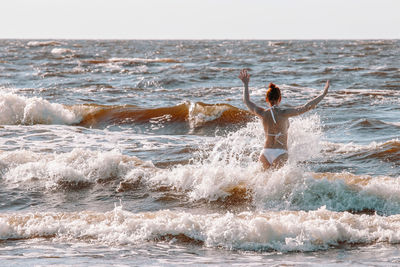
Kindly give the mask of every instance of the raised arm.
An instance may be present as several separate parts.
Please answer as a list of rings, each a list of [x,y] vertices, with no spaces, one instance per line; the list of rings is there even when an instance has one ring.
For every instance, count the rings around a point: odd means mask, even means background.
[[[250,111],[251,112],[256,115],[262,117],[264,110],[263,108],[259,107],[254,103],[250,101],[248,83],[249,85],[250,76],[251,75],[247,73],[247,70],[243,69],[238,76],[240,80],[241,79],[244,85],[243,96],[243,101]]]
[[[325,85],[323,93],[317,97],[313,99],[307,103],[305,105],[294,108],[292,108],[285,110],[285,114],[288,116],[296,116],[304,113],[316,107],[316,106],[326,95],[328,91],[330,84],[329,80],[328,80]]]

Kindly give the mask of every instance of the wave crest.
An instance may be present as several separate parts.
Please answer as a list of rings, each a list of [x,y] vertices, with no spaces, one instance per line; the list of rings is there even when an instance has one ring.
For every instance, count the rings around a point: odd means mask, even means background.
[[[85,60],[84,62],[91,64],[101,64],[112,63],[131,64],[137,64],[158,63],[182,63],[179,60],[171,58],[121,58],[111,58],[107,59],[95,59]]]
[[[27,44],[28,46],[33,47],[50,46],[57,46],[62,45],[62,43],[57,41],[29,41]]]
[[[28,98],[10,93],[0,95],[0,124],[7,125],[26,124],[24,125],[37,124],[70,124],[77,123],[81,120],[80,116],[60,104],[47,102],[49,101],[36,97]]]
[[[200,102],[192,103],[188,102],[170,107],[150,108],[141,108],[133,106],[109,106],[92,104],[67,106],[50,102],[41,98],[35,97],[29,98],[10,93],[0,95],[0,125],[13,125],[22,124],[26,125],[41,124],[62,124],[71,125],[76,124],[87,127],[105,127],[112,124],[157,123],[187,122],[189,126],[193,128],[210,125],[221,125],[241,123],[250,121],[253,117],[248,112],[227,104],[208,104]]]
[[[194,128],[212,123],[224,125],[230,123],[234,124],[249,121],[252,117],[248,112],[237,108],[227,104],[207,104],[199,102],[193,103],[188,102],[175,106],[150,109],[146,109],[129,106],[115,106],[111,107],[95,105],[90,105],[86,106],[87,112],[80,123],[81,126],[90,127],[97,127],[112,124],[149,123],[158,123],[189,122],[190,126]]]
[[[0,153],[0,163],[2,178],[6,182],[8,186],[27,187],[31,187],[34,185],[48,189],[80,189],[96,183],[102,183],[117,180],[124,178],[131,178],[133,170],[144,168],[153,168],[152,164],[148,162],[144,162],[135,157],[128,157],[116,151],[105,152],[101,152],[79,149],[75,149],[69,153],[51,154],[41,154],[23,150],[17,151]]]
[[[327,151],[334,152],[341,154],[345,154],[347,158],[362,160],[376,159],[395,163],[399,162],[400,158],[400,141],[397,139],[393,139],[385,142],[373,142],[367,145],[359,145],[352,143],[344,144],[330,143],[326,143]]]
[[[323,207],[313,211],[288,211],[244,212],[237,214],[228,213],[222,214],[198,214],[165,210],[135,214],[124,210],[120,207],[116,207],[113,211],[103,213],[86,211],[76,212],[45,212],[0,214],[0,240],[17,239],[29,239],[41,237],[52,238],[58,240],[83,240],[103,244],[115,244],[119,245],[136,244],[145,241],[151,241],[190,242],[196,245],[203,244],[208,247],[221,247],[227,249],[237,249],[251,251],[280,251],[284,252],[325,250],[333,246],[338,247],[344,244],[364,244],[383,243],[396,244],[400,242],[400,215],[395,215],[390,217],[359,215],[355,215],[345,212],[332,212]]]

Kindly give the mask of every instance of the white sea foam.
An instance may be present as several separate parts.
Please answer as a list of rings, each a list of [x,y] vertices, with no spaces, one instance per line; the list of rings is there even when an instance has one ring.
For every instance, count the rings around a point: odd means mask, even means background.
[[[323,208],[313,211],[245,212],[237,214],[228,213],[222,214],[196,214],[182,211],[178,212],[163,210],[154,212],[134,213],[122,210],[120,206],[112,211],[103,213],[86,211],[76,212],[54,212],[16,213],[0,214],[0,239],[27,239],[41,237],[51,238],[55,241],[87,241],[105,244],[112,244],[123,245],[163,239],[166,238],[172,242],[179,240],[183,236],[195,242],[200,242],[208,247],[222,247],[228,249],[237,249],[255,251],[263,250],[292,251],[312,251],[325,249],[345,243],[350,244],[368,244],[381,242],[395,244],[400,243],[400,215],[386,217],[375,215],[355,215],[345,212],[333,212]]]
[[[289,161],[283,168],[276,170],[262,171],[258,159],[264,138],[261,124],[257,121],[250,123],[236,132],[232,132],[227,136],[219,136],[202,140],[206,141],[190,163],[185,165],[176,165],[167,169],[156,168],[149,162],[144,162],[134,157],[128,157],[117,151],[92,151],[83,147],[67,153],[58,153],[52,154],[21,150],[0,152],[0,174],[6,185],[24,188],[39,187],[49,189],[92,184],[102,180],[115,180],[130,185],[138,182],[150,188],[169,187],[173,190],[181,191],[188,195],[194,202],[201,200],[211,201],[222,200],[235,194],[235,189],[244,190],[259,210],[269,209],[312,210],[326,205],[328,209],[338,211],[350,210],[355,211],[370,210],[385,214],[394,214],[400,212],[400,179],[388,177],[379,177],[359,176],[343,173],[332,174],[328,173],[313,174],[298,162],[319,156],[321,134],[319,116],[312,115],[292,119],[289,135]],[[149,140],[145,138],[139,142],[144,146]],[[107,137],[111,140],[119,137],[111,134]],[[113,188],[118,191],[125,188]]]
[[[100,152],[81,149],[75,149],[69,153],[51,154],[46,154],[36,153],[29,151],[17,151],[0,153],[0,158],[2,177],[7,184],[22,187],[26,186],[31,187],[33,183],[40,187],[51,189],[65,184],[73,186],[82,183],[93,183],[99,180],[103,180],[116,179],[124,177],[131,178],[130,172],[141,167],[152,167],[151,163],[141,161],[135,157],[124,156],[119,151]]]
[[[52,54],[56,55],[60,55],[69,53],[73,53],[74,51],[70,49],[64,48],[53,48],[51,51]]]
[[[55,41],[29,41],[27,44],[27,45],[32,47],[43,46],[57,46],[62,44],[61,42]]]
[[[227,195],[226,189],[241,183],[246,183],[250,188],[254,186],[264,186],[268,176],[274,175],[275,171],[263,172],[258,160],[264,139],[264,133],[261,125],[259,121],[249,123],[246,127],[228,135],[227,137],[217,137],[207,144],[191,165],[177,166],[171,169],[158,171],[156,175],[150,178],[149,182],[173,187],[179,190],[190,191],[190,196],[194,199],[202,199],[215,200],[223,197]],[[317,116],[310,116],[303,118],[297,118],[292,121],[292,125],[289,132],[289,159],[288,176],[292,175],[292,170],[296,168],[296,162],[311,158],[317,156],[319,152],[319,140],[321,133],[319,126],[319,120]]]
[[[325,149],[329,150],[333,150],[337,153],[346,153],[353,152],[368,151],[372,151],[377,150],[387,145],[395,144],[399,144],[400,140],[396,138],[397,139],[393,139],[383,142],[378,142],[374,141],[368,144],[359,144],[351,142],[349,143],[340,143],[326,142],[322,142],[321,144]]]
[[[229,106],[225,105],[217,106],[218,105],[212,106],[205,106],[195,102],[191,102],[189,106],[189,121],[191,128],[195,128],[202,125],[207,122],[212,121],[220,117],[223,113],[224,112],[229,109]]]
[[[41,98],[35,97],[29,98],[10,93],[0,94],[0,124],[6,124],[10,125],[21,124],[69,124],[78,123],[81,119],[80,115],[66,108],[60,104],[50,102]]]
[[[107,62],[116,63],[131,63],[135,64],[140,63],[179,63],[180,61],[176,59],[170,58],[111,58],[107,60],[109,61]]]
[[[365,181],[363,176],[350,177],[345,174],[337,174],[334,180],[329,172],[317,175],[318,179],[302,165],[299,162],[321,156],[319,152],[322,148],[321,141],[322,134],[318,115],[295,118],[291,123],[288,142],[289,148],[289,161],[283,168],[276,170],[262,171],[258,159],[264,138],[262,128],[259,122],[253,122],[236,132],[230,134],[226,137],[217,137],[205,146],[204,150],[200,152],[191,164],[175,166],[169,169],[160,169],[153,174],[145,177],[145,181],[152,186],[168,186],[187,193],[194,202],[201,199],[209,201],[221,200],[235,193],[235,189],[246,190],[248,194],[253,200],[253,204],[262,209],[296,209],[313,210],[325,205],[332,210],[342,211],[347,210],[358,211],[371,210],[386,214],[394,214],[400,212],[400,183],[398,179],[389,177],[374,177]],[[361,182],[354,183],[355,179]],[[386,188],[391,190],[382,190]]]

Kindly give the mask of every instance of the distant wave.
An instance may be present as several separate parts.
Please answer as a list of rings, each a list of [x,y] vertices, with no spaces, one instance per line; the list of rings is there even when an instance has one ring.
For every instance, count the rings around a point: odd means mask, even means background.
[[[281,41],[269,41],[268,44],[268,46],[282,46],[290,44],[289,42]]]
[[[392,128],[400,128],[400,124],[399,123],[387,122],[377,119],[357,119],[359,120],[355,120],[351,125],[351,128],[362,128],[373,129]]]
[[[361,71],[366,69],[362,67],[346,67],[341,70],[343,71],[349,72],[356,71]]]
[[[353,143],[345,144],[341,144],[327,143],[326,146],[328,151],[343,154],[345,154],[347,158],[358,159],[362,160],[367,159],[377,159],[395,163],[398,163],[400,160],[400,142],[398,139],[394,139],[382,143],[374,142],[367,145],[358,145]]]
[[[112,58],[108,59],[93,59],[85,60],[84,62],[91,64],[95,64],[114,63],[137,64],[156,63],[180,63],[181,61],[171,58]]]
[[[366,76],[373,76],[386,77],[391,74],[383,71],[372,71],[374,72],[369,72],[363,75]]]
[[[329,105],[336,106],[349,105],[350,108],[361,103],[364,104],[378,104],[397,105],[399,102],[400,91],[396,89],[396,84],[388,84],[381,85],[382,88],[389,88],[387,89],[353,89],[337,90],[330,92],[328,97],[333,97],[333,99],[342,99],[345,101],[330,101]]]
[[[51,51],[52,54],[56,55],[60,55],[69,53],[73,53],[74,51],[70,49],[64,48],[53,48]]]
[[[32,47],[47,46],[57,46],[62,45],[62,43],[58,41],[29,41],[27,44],[27,45]]]
[[[367,97],[374,96],[396,96],[400,95],[399,91],[391,90],[367,89],[349,89],[347,90],[338,90],[331,92],[332,94],[337,95],[358,95]]]
[[[360,244],[368,245],[379,243],[396,244],[400,242],[400,215],[394,215],[386,218],[378,215],[356,215],[345,212],[332,212],[323,207],[313,211],[275,211],[231,213],[217,214],[218,213],[198,214],[189,212],[164,210],[152,212],[134,213],[124,210],[119,206],[113,210],[105,213],[90,211],[68,212],[56,212],[12,213],[0,214],[0,240],[17,240],[22,239],[45,238],[69,241],[80,241],[110,245],[119,245],[136,244],[147,241],[154,242],[166,241],[174,243],[182,243],[235,250],[256,251],[278,251],[283,252],[324,250],[345,245]]]
[[[355,41],[347,43],[342,46],[347,47],[352,47],[357,46],[355,47],[373,46],[384,46],[391,45],[395,42],[392,40],[357,40],[359,41]]]

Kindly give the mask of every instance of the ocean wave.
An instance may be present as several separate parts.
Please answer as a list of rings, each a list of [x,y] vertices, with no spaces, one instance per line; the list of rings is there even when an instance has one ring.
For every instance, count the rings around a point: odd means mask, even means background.
[[[187,102],[176,106],[148,109],[126,106],[109,106],[90,105],[81,108],[87,109],[86,114],[84,114],[82,120],[79,125],[87,127],[97,127],[112,124],[150,123],[158,123],[188,122],[191,127],[197,127],[206,125],[211,123],[224,125],[225,124],[239,123],[249,121],[253,118],[248,112],[227,104],[208,104],[199,102],[193,103]]]
[[[341,70],[343,71],[349,72],[356,71],[361,71],[366,69],[362,67],[346,67]]]
[[[27,44],[28,46],[33,47],[50,46],[57,46],[62,45],[62,43],[58,41],[29,41]]]
[[[122,154],[116,151],[103,152],[99,152],[81,149],[75,149],[68,153],[53,154],[37,153],[30,151],[23,150],[0,153],[0,170],[1,176],[8,186],[21,187],[43,187],[50,190],[57,189],[65,190],[76,189],[82,189],[97,183],[103,183],[109,181],[117,181],[123,178],[131,181],[135,172],[135,179],[138,179],[138,169],[143,168],[150,168],[154,166],[151,163],[142,161],[135,157],[130,157]]]
[[[391,74],[383,71],[371,71],[373,72],[369,72],[362,75],[364,76],[371,77],[371,76],[386,77]]]
[[[35,75],[42,78],[51,77],[66,77],[67,75],[71,75],[82,74],[90,71],[86,69],[78,66],[68,70],[63,71],[53,70],[55,69],[43,70],[38,70],[36,74]],[[104,88],[110,88],[110,85],[105,85]],[[98,86],[97,84],[93,84],[93,86]],[[85,87],[83,84],[82,87]]]
[[[399,101],[398,98],[400,95],[400,91],[396,90],[388,89],[347,89],[343,90],[338,90],[330,92],[328,96],[329,105],[338,107],[344,105],[349,105],[349,107],[353,107],[360,104],[379,105],[389,105],[398,104]],[[393,88],[397,88],[396,85],[390,85],[382,85],[382,87]]]
[[[248,166],[239,166],[244,162],[224,162],[218,159],[219,165],[208,163],[203,159],[203,164],[178,165],[172,168],[165,169],[157,168],[149,161],[143,161],[136,157],[124,155],[117,151],[102,152],[79,149],[75,149],[68,153],[50,154],[33,152],[24,150],[0,153],[0,174],[4,185],[11,188],[59,191],[82,190],[100,184],[105,188],[119,192],[126,192],[140,188],[144,191],[161,193],[161,202],[172,193],[179,201],[190,201],[194,204],[207,202],[224,208],[233,209],[244,207],[258,207],[258,209],[287,210],[313,210],[323,206],[335,211],[347,211],[355,214],[372,213],[388,215],[400,213],[400,179],[385,176],[377,177],[347,173],[309,173],[294,164],[287,164],[282,169],[263,172],[255,159],[245,155],[241,158],[248,161]],[[215,157],[211,154],[209,158]]]
[[[398,123],[388,122],[383,121],[378,119],[368,119],[364,118],[366,119],[358,119],[354,121],[350,127],[352,128],[356,128],[363,129],[361,128],[374,129],[378,129],[391,128],[396,127],[397,129],[400,125]]]
[[[358,40],[356,41],[347,43],[342,46],[347,47],[354,47],[362,48],[372,46],[382,46],[393,45],[395,41],[391,40]]]
[[[208,104],[200,102],[191,103],[187,102],[176,106],[147,109],[133,106],[109,106],[92,104],[67,106],[50,102],[41,98],[35,97],[29,98],[10,93],[5,93],[0,96],[0,125],[15,125],[22,124],[26,125],[41,124],[58,124],[77,125],[88,127],[104,127],[113,124],[121,124],[144,123],[157,124],[179,122],[187,122],[189,126],[193,128],[210,125],[210,124],[217,125],[236,124],[250,121],[254,118],[249,112],[235,107],[228,104]]]
[[[0,215],[0,240],[32,239],[37,238],[49,238],[55,241],[86,242],[110,245],[122,245],[137,244],[143,242],[155,242],[190,243],[194,245],[232,250],[257,251],[278,251],[283,252],[324,250],[334,247],[339,247],[345,244],[352,245],[367,245],[381,243],[396,244],[400,243],[400,215],[385,217],[377,215],[357,215],[344,212],[336,212],[330,211],[323,207],[313,211],[270,211],[256,212],[198,214],[181,211],[162,210],[154,212],[133,213],[116,206],[114,210],[102,213],[89,211],[67,212],[4,213]]]
[[[0,153],[0,161],[6,167],[2,167],[3,177],[8,183],[18,186],[30,185],[25,182],[33,182],[38,181],[38,177],[45,181],[49,181],[48,188],[56,186],[59,181],[82,181],[89,184],[94,183],[102,177],[112,177],[116,181],[122,182],[121,187],[115,190],[124,191],[136,186],[137,180],[156,190],[160,188],[171,188],[171,190],[186,191],[194,201],[202,200],[211,201],[234,194],[235,189],[230,190],[229,187],[234,187],[242,181],[249,181],[250,177],[263,179],[264,174],[257,163],[258,157],[262,142],[262,128],[260,123],[252,122],[238,131],[230,134],[226,137],[222,136],[216,138],[211,144],[205,143],[194,151],[192,163],[184,165],[179,164],[167,169],[158,169],[152,168],[143,170],[135,165],[129,165],[117,174],[111,175],[102,174],[96,175],[95,166],[99,165],[107,171],[119,169],[114,166],[125,166],[124,157],[121,153],[101,152],[93,152],[85,150],[74,150],[70,153],[52,154],[42,154],[26,151],[16,151]],[[311,125],[317,120],[304,119],[291,122],[292,126],[297,133],[296,138],[291,138],[289,142],[293,160],[302,160],[309,157],[319,149],[317,145],[311,146],[315,149],[308,149],[301,153],[295,153],[309,146],[305,141],[315,144],[318,137],[316,127]],[[165,117],[152,117],[155,123],[169,119]],[[109,162],[103,159],[107,154],[115,160]],[[202,109],[208,107],[201,105],[199,113],[204,114]],[[223,111],[217,110],[215,116]],[[200,122],[205,118],[199,118]],[[199,123],[197,120],[192,123]]]
[[[52,54],[55,55],[71,54],[75,52],[76,51],[71,50],[73,49],[61,48],[53,48],[51,51]]]
[[[252,166],[242,167],[234,166],[230,163],[217,167],[206,164],[202,166],[185,165],[166,170],[161,169],[146,177],[144,182],[152,188],[167,188],[186,194],[193,202],[206,201],[230,209],[240,206],[255,207],[259,209],[286,210],[312,210],[324,205],[331,210],[338,211],[346,211],[357,214],[361,213],[375,213],[387,215],[400,213],[400,183],[397,178],[383,176],[375,177],[364,175],[356,175],[349,173],[309,173],[291,163],[279,170],[263,172],[254,160]]]
[[[332,94],[339,95],[353,95],[369,97],[384,96],[399,96],[400,94],[400,92],[399,92],[395,90],[390,90],[370,89],[348,89],[346,90],[338,90],[331,92]]]
[[[333,153],[345,154],[347,158],[364,159],[377,159],[397,163],[400,159],[400,141],[397,139],[393,139],[385,142],[372,142],[367,145],[362,145],[351,143],[344,144],[336,143],[325,143],[326,151]]]
[[[126,64],[137,64],[158,63],[181,63],[181,61],[176,59],[170,58],[111,58],[107,59],[92,59],[83,61],[86,63],[93,64],[119,63]]]
[[[199,148],[190,164],[174,166],[170,168],[158,170],[144,180],[153,188],[170,188],[186,194],[193,202],[205,200],[209,202],[241,204],[246,203],[259,207],[271,209],[292,209],[311,210],[326,205],[330,210],[358,212],[370,211],[382,214],[397,214],[400,210],[400,192],[397,180],[391,177],[379,178],[370,178],[370,182],[363,184],[355,184],[346,180],[346,175],[336,174],[337,179],[331,180],[332,174],[328,173],[315,176],[299,166],[299,162],[323,156],[320,153],[324,145],[320,140],[322,134],[318,117],[311,116],[302,118],[296,118],[291,121],[288,143],[289,153],[289,160],[285,166],[278,170],[263,171],[258,162],[259,153],[262,148],[263,129],[258,122],[252,122],[237,131],[215,139],[209,144],[204,144],[204,148]],[[356,179],[362,180],[365,176],[360,176]],[[390,190],[381,191],[384,187]]]
[[[309,61],[310,58],[308,57],[304,57],[300,58],[290,58],[287,60],[294,62],[305,62]]]
[[[35,97],[29,98],[10,93],[0,94],[0,124],[7,125],[26,124],[24,125],[35,124],[69,124],[78,123],[81,119],[81,117],[64,106],[56,103],[51,103],[41,98]]]
[[[268,41],[268,46],[282,46],[290,44],[290,42],[280,41]]]
[[[172,193],[196,205],[205,202],[230,209],[238,205],[277,210],[312,210],[324,205],[330,210],[339,211],[350,211],[354,213],[373,212],[380,214],[396,214],[400,212],[400,180],[392,177],[381,177],[359,176],[343,173],[309,173],[300,162],[322,156],[320,152],[322,148],[320,141],[321,135],[319,118],[316,115],[292,120],[288,140],[289,160],[282,169],[263,171],[258,161],[259,154],[262,148],[263,130],[259,122],[251,122],[237,131],[230,133],[226,136],[218,136],[202,144],[193,153],[188,163],[171,165],[167,168],[157,168],[150,162],[144,162],[137,158],[124,155],[118,151],[105,152],[76,149],[68,153],[47,154],[28,151],[5,151],[0,154],[0,171],[3,184],[9,187],[17,187],[22,189],[41,188],[45,190],[78,190],[87,188],[97,184],[105,184],[108,190],[123,192],[139,189],[151,192],[159,192],[163,195]]]

